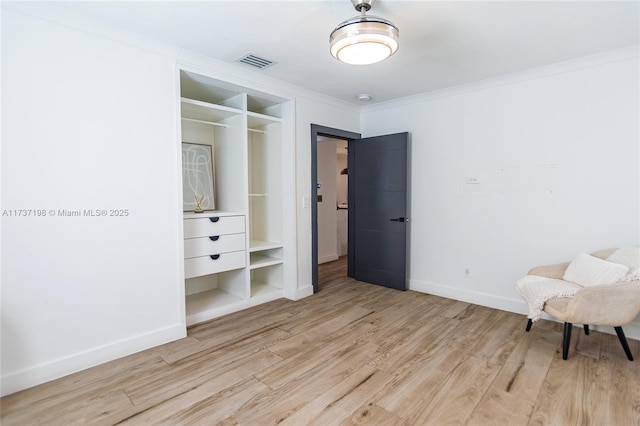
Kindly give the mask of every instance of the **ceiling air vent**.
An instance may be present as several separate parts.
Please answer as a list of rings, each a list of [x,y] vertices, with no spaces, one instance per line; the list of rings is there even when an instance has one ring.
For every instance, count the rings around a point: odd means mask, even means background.
[[[235,61],[241,63],[260,69],[264,69],[273,65],[277,63],[268,59],[262,58],[253,54],[247,54]]]

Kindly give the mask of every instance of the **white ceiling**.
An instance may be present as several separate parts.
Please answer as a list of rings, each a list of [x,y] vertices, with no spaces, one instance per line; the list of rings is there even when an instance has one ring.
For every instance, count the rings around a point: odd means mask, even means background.
[[[381,63],[367,66],[352,66],[340,63],[330,56],[328,42],[330,33],[337,24],[358,14],[349,0],[321,1],[214,1],[116,1],[56,2],[56,4],[92,18],[220,60],[232,63],[247,52],[276,61],[276,65],[257,72],[359,105],[357,94],[371,94],[373,103],[459,85],[597,53],[638,44],[640,40],[640,3],[635,1],[414,1],[377,0],[370,13],[391,20],[400,30],[400,49],[393,57]]]

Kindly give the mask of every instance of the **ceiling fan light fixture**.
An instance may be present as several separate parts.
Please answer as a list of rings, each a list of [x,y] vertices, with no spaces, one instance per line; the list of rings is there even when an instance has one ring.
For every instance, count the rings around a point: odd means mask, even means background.
[[[362,15],[345,21],[337,26],[330,35],[330,53],[337,59],[344,63],[356,65],[366,65],[379,62],[391,56],[399,49],[399,30],[394,24],[387,20],[379,17],[364,15],[373,1],[367,3],[368,8],[356,6],[356,10],[361,11]]]

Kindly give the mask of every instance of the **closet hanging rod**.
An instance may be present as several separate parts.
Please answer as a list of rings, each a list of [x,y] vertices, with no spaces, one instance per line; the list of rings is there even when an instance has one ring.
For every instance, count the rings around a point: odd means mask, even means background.
[[[248,128],[248,131],[251,132],[263,134],[266,134],[267,132],[263,130]]]
[[[199,123],[215,126],[220,127],[225,127],[223,128],[229,127],[229,125],[210,121],[201,120],[183,117],[182,116],[182,120]]]

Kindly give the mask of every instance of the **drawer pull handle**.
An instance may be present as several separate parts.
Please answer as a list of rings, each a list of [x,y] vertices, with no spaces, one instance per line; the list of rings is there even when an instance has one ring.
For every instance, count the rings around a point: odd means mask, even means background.
[[[211,241],[215,241],[219,240],[220,236],[209,236],[209,238]]]
[[[209,217],[209,220],[214,223],[218,222],[220,218],[218,217]]]
[[[212,260],[216,260],[220,258],[220,254],[213,254],[215,255],[210,255],[210,257]]]

